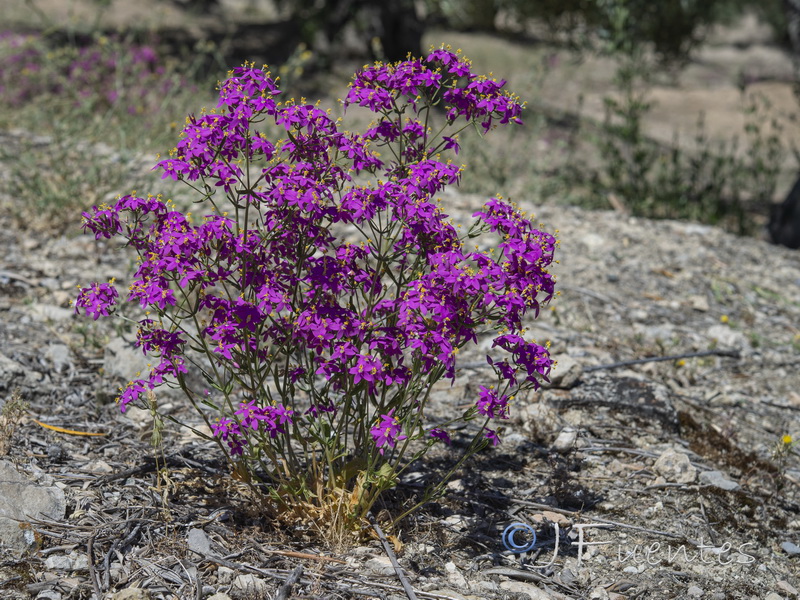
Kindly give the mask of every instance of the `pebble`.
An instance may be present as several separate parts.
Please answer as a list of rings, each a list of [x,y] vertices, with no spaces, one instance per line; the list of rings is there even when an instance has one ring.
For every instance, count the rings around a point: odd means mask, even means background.
[[[235,575],[235,571],[229,567],[220,566],[217,570],[217,583],[220,585],[228,585],[232,582]]]
[[[590,593],[589,598],[591,600],[610,600],[608,591],[603,587],[598,586],[593,589]]]
[[[551,447],[553,451],[563,454],[567,453],[574,449],[575,444],[577,440],[578,432],[576,428],[572,427],[564,427],[559,433]]]
[[[463,575],[454,563],[451,561],[445,564],[445,570],[448,581],[452,584],[458,587],[467,587],[467,581]]]
[[[58,373],[68,369],[71,365],[69,349],[65,344],[54,344],[49,345],[44,355],[47,360],[53,365],[53,369]]]
[[[0,543],[16,550],[26,550],[37,542],[30,529],[20,528],[20,523],[26,523],[32,518],[45,518],[57,522],[64,519],[66,510],[66,500],[64,492],[57,487],[43,484],[46,478],[42,478],[38,484],[18,472],[12,464],[6,461],[0,461]]]
[[[466,489],[462,479],[453,479],[446,484],[446,488],[451,492],[456,493],[463,493]]]
[[[793,586],[788,582],[784,580],[781,580],[776,583],[777,587],[791,596],[795,597],[800,596],[800,592]]]
[[[552,357],[557,361],[556,367],[551,371],[549,383],[545,383],[542,387],[549,388],[555,388],[568,389],[574,387],[578,382],[583,373],[583,369],[580,363],[568,355],[564,354]]]
[[[54,461],[59,461],[64,459],[68,457],[67,451],[59,444],[51,444],[46,447],[46,452],[49,458]]]
[[[395,570],[389,558],[385,556],[377,556],[379,557],[370,558],[366,563],[366,567],[373,572],[379,575],[391,575],[395,574]]]
[[[150,600],[151,596],[149,590],[138,588],[126,588],[114,594],[111,598],[111,600]]]
[[[740,332],[733,329],[729,326],[721,324],[715,324],[708,328],[705,334],[707,338],[718,341],[719,346],[725,349],[742,349],[748,345],[746,336]]]
[[[694,585],[689,587],[687,591],[687,595],[693,597],[700,597],[703,595],[704,591],[703,589],[697,586]]]
[[[253,598],[268,597],[270,587],[265,580],[248,573],[237,576],[233,581],[231,588],[232,597],[243,600]]]
[[[769,592],[764,598],[764,600],[784,600],[784,598],[780,595],[774,592]]]
[[[51,555],[46,559],[45,563],[46,569],[61,571],[70,571],[73,567],[73,561],[68,556],[60,555]]]
[[[551,596],[536,586],[528,583],[517,581],[504,581],[500,583],[500,588],[508,592],[525,594],[530,597],[530,600],[552,600],[552,596]]]
[[[800,546],[788,541],[781,544],[781,549],[785,552],[790,556],[800,555]]]
[[[734,491],[740,488],[739,484],[729,479],[725,474],[720,471],[708,471],[700,473],[699,478],[700,482],[709,485],[728,491]]]
[[[654,470],[670,482],[687,484],[693,482],[697,476],[697,469],[691,465],[688,455],[674,450],[671,448],[663,452],[656,461],[654,465]]]
[[[220,592],[208,597],[206,600],[233,600],[227,594],[223,593]]]
[[[72,309],[62,308],[58,306],[47,304],[36,304],[32,304],[28,309],[28,313],[32,316],[35,321],[46,322],[51,322],[65,321],[71,319],[75,313]]]
[[[43,590],[36,596],[36,600],[61,600],[62,594],[55,590]]]
[[[189,530],[187,537],[188,549],[202,556],[209,554],[211,551],[211,543],[206,533],[202,529],[194,528]]]
[[[469,518],[462,515],[451,515],[444,519],[444,522],[448,525],[459,531],[464,530],[470,526]]]

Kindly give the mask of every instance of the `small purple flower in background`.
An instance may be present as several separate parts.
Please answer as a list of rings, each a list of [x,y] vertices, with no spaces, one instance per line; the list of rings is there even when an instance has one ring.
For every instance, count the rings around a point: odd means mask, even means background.
[[[378,424],[372,427],[370,432],[381,455],[384,454],[386,447],[392,448],[396,447],[397,442],[407,439],[407,436],[401,433],[402,427],[398,418],[394,414],[394,408],[386,414],[380,416]]]

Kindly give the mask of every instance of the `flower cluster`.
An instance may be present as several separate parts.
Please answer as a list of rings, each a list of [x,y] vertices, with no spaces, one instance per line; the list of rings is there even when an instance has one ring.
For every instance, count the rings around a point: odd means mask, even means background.
[[[347,456],[367,456],[370,469],[401,458],[400,441],[450,442],[447,424],[424,422],[425,390],[441,377],[456,378],[458,349],[477,340],[477,330],[493,329],[500,334],[493,344],[508,355],[494,365],[499,388],[482,387],[474,405],[461,418],[484,417],[479,436],[497,445],[500,437],[488,422],[508,418],[510,398],[547,377],[552,363],[546,348],[523,338],[523,319],[553,297],[555,282],[547,271],[557,243],[551,234],[537,230],[514,206],[495,198],[475,214],[476,226],[465,236],[457,231],[435,198],[445,187],[459,182],[463,169],[441,159],[440,152],[457,149],[455,135],[433,136],[426,121],[407,116],[439,103],[444,107],[444,126],[460,130],[478,123],[488,130],[496,124],[520,123],[521,103],[499,82],[472,74],[469,62],[456,53],[440,48],[423,59],[369,66],[356,75],[344,103],[368,107],[380,117],[363,135],[344,132],[325,110],[281,99],[270,73],[246,64],[221,85],[217,108],[189,118],[176,148],[157,164],[163,177],[184,181],[203,191],[209,212],[198,220],[159,197],[126,196],[84,214],[84,227],[98,238],[124,237],[140,257],[127,297],[161,318],[140,320],[138,340],[143,350],[162,359],[146,378],[132,382],[119,396],[122,408],[171,377],[193,398],[197,395],[183,376],[192,351],[204,357],[191,360],[222,395],[220,401],[201,400],[220,414],[210,425],[215,437],[241,460],[273,459],[276,477],[305,470],[300,458],[322,453],[331,478],[344,477]],[[92,315],[107,314],[117,298],[98,285],[84,289],[76,307]],[[464,241],[484,234],[498,238],[494,251],[469,250]]]
[[[174,91],[177,82],[168,76],[161,60],[152,47],[127,43],[103,37],[88,46],[51,49],[41,36],[33,34],[23,35],[10,32],[1,32],[0,40],[0,100],[12,106],[20,106],[43,96],[68,97],[77,105],[92,108],[106,108],[119,105],[127,113],[141,115],[159,107],[164,96]]]
[[[109,316],[117,302],[119,294],[113,285],[113,281],[107,284],[101,283],[95,283],[85,288],[81,288],[75,303],[75,312],[79,313],[81,308],[86,314],[91,315],[95,321],[101,316]]]

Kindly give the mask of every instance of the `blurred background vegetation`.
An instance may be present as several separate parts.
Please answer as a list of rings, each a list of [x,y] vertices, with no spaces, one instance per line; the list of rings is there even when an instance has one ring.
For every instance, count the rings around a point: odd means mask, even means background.
[[[779,189],[785,189],[797,170],[797,153],[792,143],[795,112],[775,107],[768,97],[751,91],[751,83],[776,78],[789,86],[794,73],[738,72],[735,76],[741,95],[739,118],[721,136],[707,127],[715,107],[680,116],[680,127],[655,136],[649,124],[658,120],[652,93],[656,86],[680,88],[681,75],[704,60],[699,51],[715,32],[746,17],[757,22],[764,45],[791,55],[790,17],[782,0],[394,0],[143,0],[138,4],[115,0],[4,0],[0,15],[6,31],[0,31],[0,193],[23,227],[78,230],[79,211],[133,189],[150,190],[157,184],[148,173],[155,152],[166,152],[173,144],[187,114],[213,104],[215,84],[243,60],[269,64],[289,96],[321,97],[334,108],[354,70],[368,60],[397,60],[426,52],[430,43],[460,45],[478,68],[494,68],[529,103],[525,128],[486,138],[464,137],[459,158],[470,167],[463,189],[487,195],[500,194],[540,202],[566,202],[659,218],[679,218],[720,225],[739,234],[760,235]],[[571,87],[572,75],[588,64],[609,74],[601,86],[588,75]],[[542,92],[555,81],[564,91],[556,103]]]

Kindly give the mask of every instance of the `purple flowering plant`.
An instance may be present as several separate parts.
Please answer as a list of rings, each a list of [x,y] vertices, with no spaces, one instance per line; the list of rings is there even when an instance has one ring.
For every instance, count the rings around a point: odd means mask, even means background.
[[[352,80],[343,105],[365,107],[378,116],[364,133],[349,133],[319,107],[282,99],[270,72],[245,63],[220,85],[217,109],[188,117],[177,147],[157,165],[164,176],[191,185],[204,216],[182,212],[161,197],[128,195],[84,214],[84,227],[100,238],[121,237],[140,257],[126,298],[147,311],[138,324],[138,345],[159,363],[143,378],[130,382],[117,399],[122,410],[160,386],[178,386],[208,425],[214,439],[238,470],[265,484],[279,508],[335,506],[349,526],[357,523],[403,470],[435,444],[450,444],[449,428],[461,420],[477,421],[477,434],[464,457],[489,443],[496,445],[513,396],[538,386],[552,366],[547,348],[525,339],[522,320],[554,296],[554,278],[547,272],[557,243],[552,235],[538,230],[512,204],[493,198],[474,214],[475,223],[461,234],[436,201],[437,194],[460,179],[463,169],[441,156],[458,150],[457,134],[470,126],[484,133],[501,124],[519,124],[523,104],[498,81],[472,73],[470,61],[444,47],[423,58],[364,67]],[[456,376],[459,350],[487,332],[496,334],[493,346],[506,354],[501,360],[486,357],[496,376],[494,385],[481,387],[474,405],[445,421],[429,418],[427,408],[433,383]],[[94,284],[81,290],[75,308],[95,318],[115,312],[119,297],[112,284]],[[214,395],[191,383],[190,368],[201,373]],[[496,247],[482,251],[473,241],[480,238]]]

